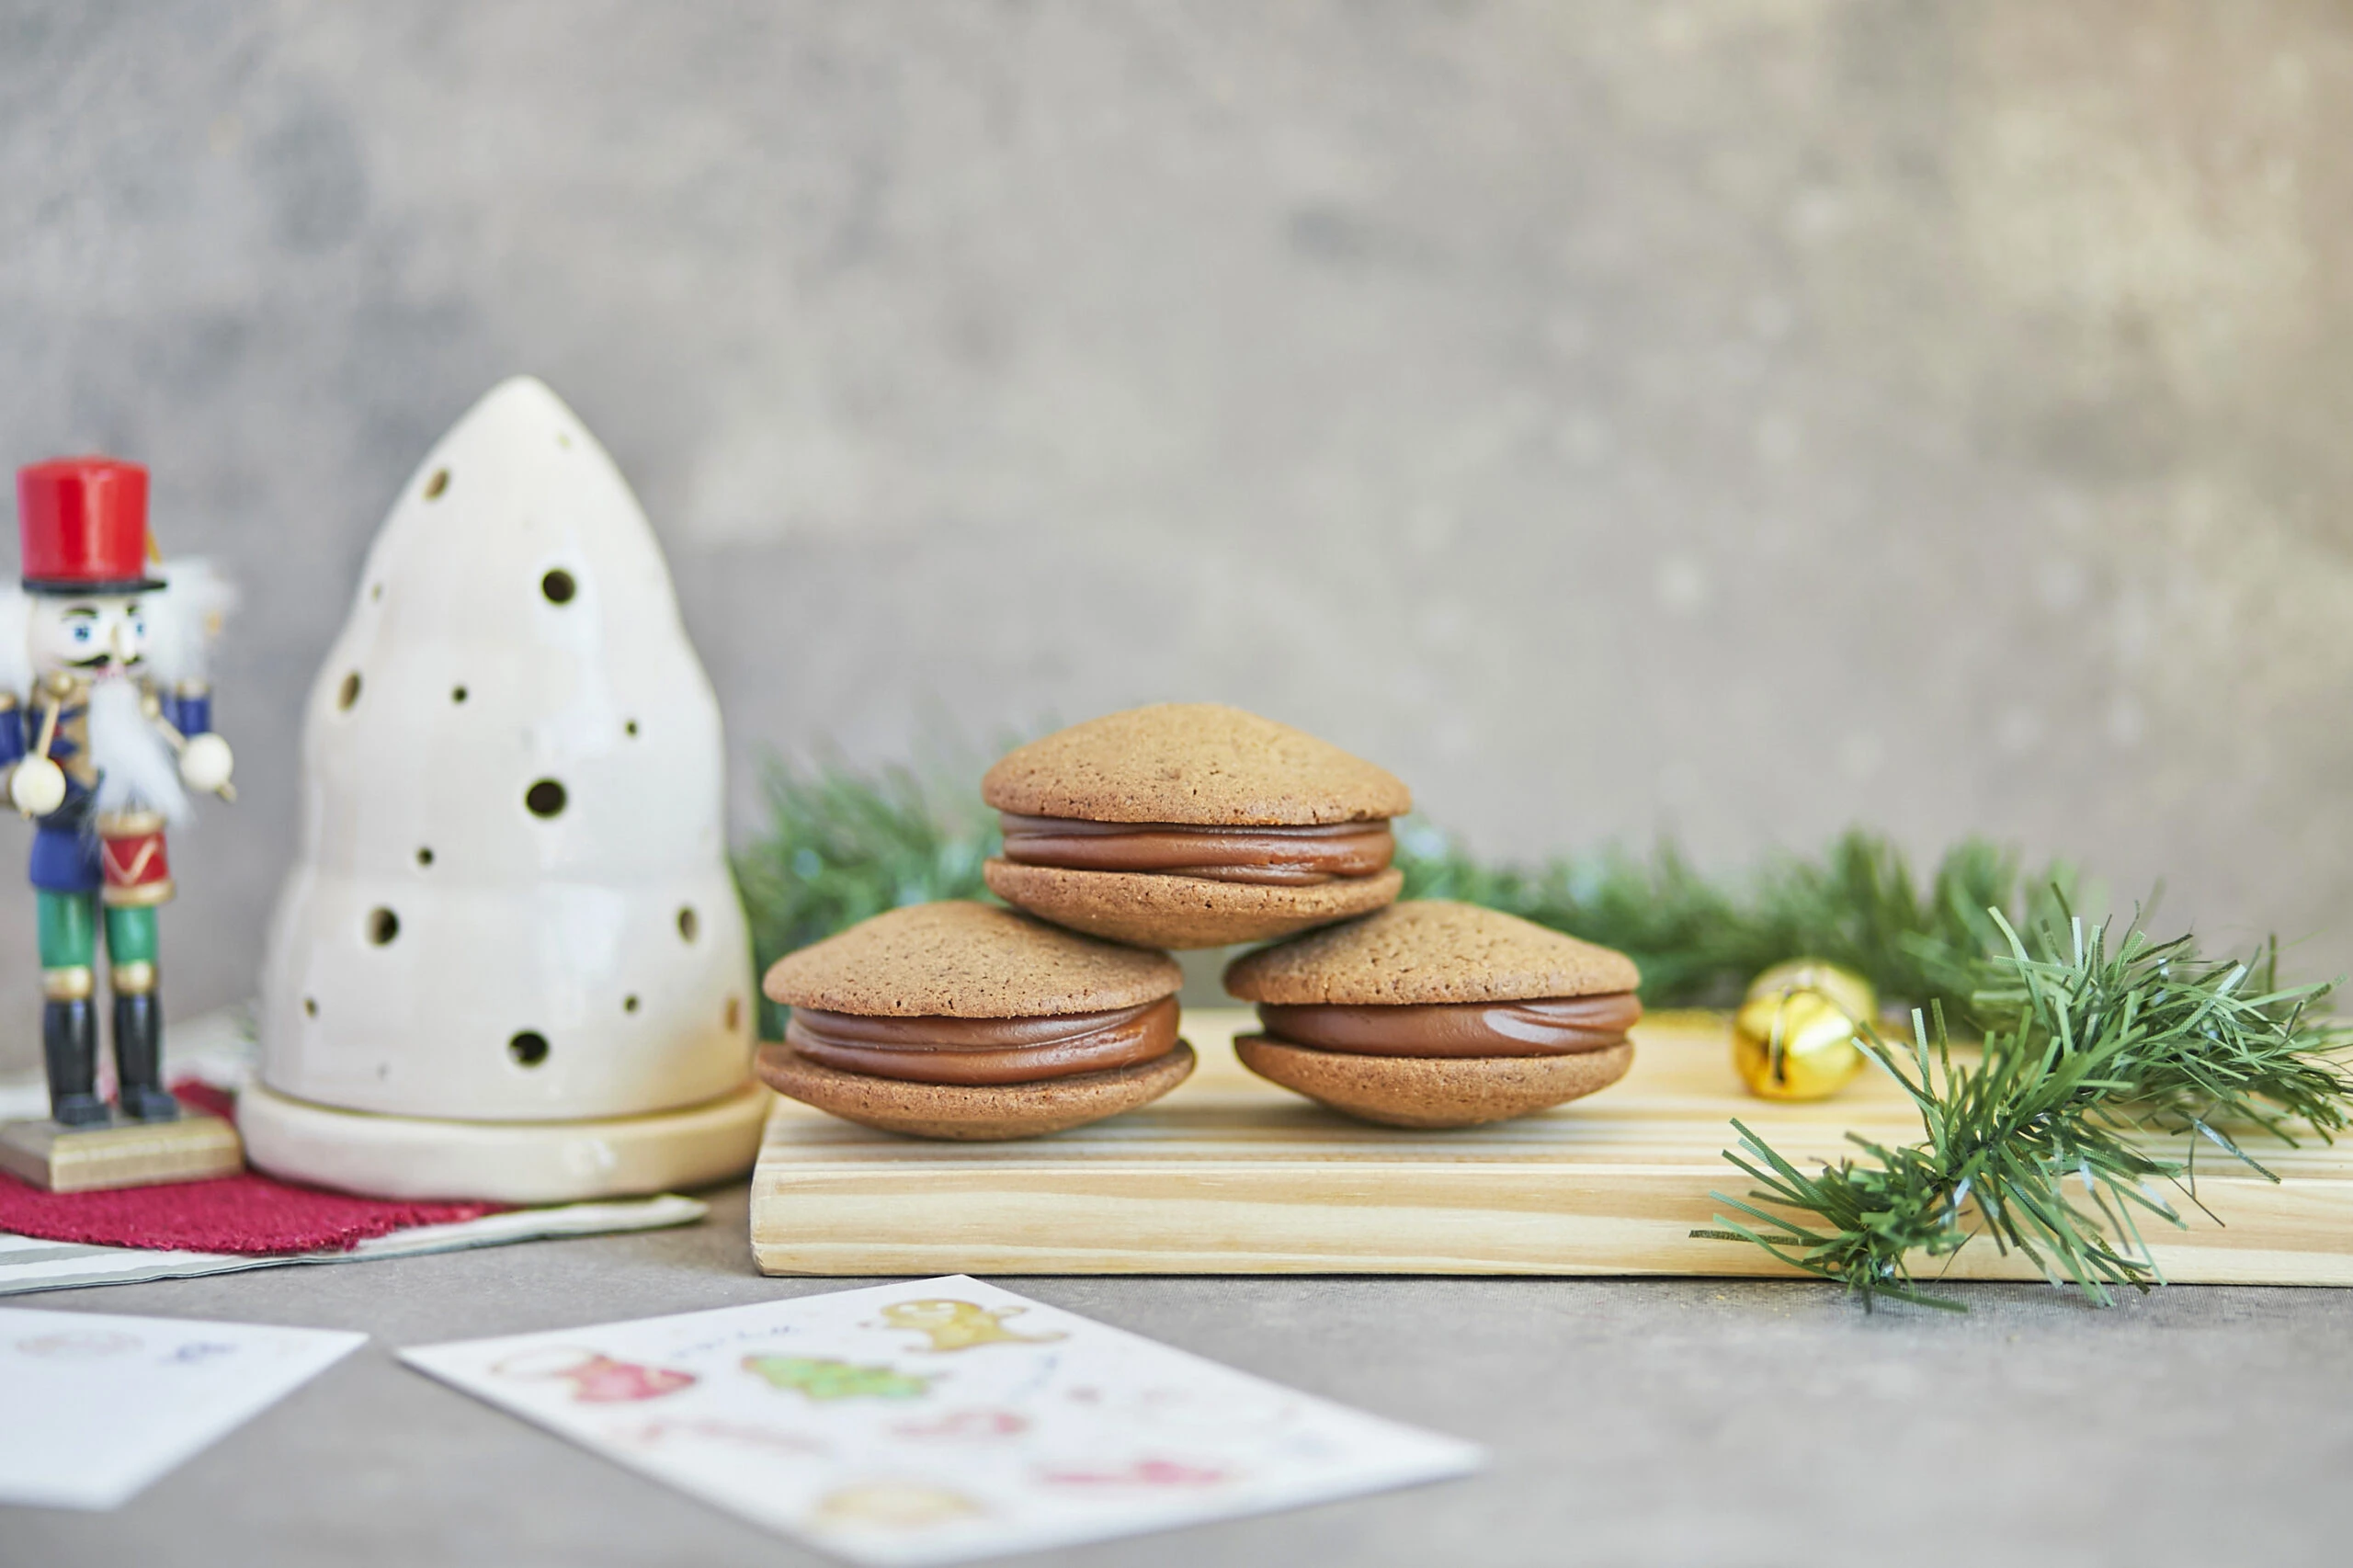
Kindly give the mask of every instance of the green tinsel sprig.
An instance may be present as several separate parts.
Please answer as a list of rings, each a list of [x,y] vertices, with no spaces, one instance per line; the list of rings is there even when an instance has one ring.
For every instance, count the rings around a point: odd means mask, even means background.
[[[1713,1195],[1738,1214],[1694,1235],[1754,1243],[1787,1263],[1862,1294],[1943,1308],[1958,1304],[1922,1290],[1913,1260],[1947,1258],[1983,1234],[2002,1253],[2019,1252],[2052,1284],[2071,1284],[2105,1304],[2118,1285],[2144,1290],[2163,1280],[2140,1226],[2144,1218],[2181,1227],[2185,1217],[2160,1188],[2169,1186],[2195,1204],[2195,1143],[2180,1157],[2151,1152],[2150,1134],[2195,1134],[2243,1166],[2275,1180],[2231,1132],[2256,1128],[2292,1145],[2300,1130],[2325,1140],[2345,1127],[2353,1089],[2337,1060],[2353,1034],[2312,1017],[2328,986],[2279,987],[2272,944],[2253,961],[2204,960],[2188,937],[2158,943],[2131,923],[2111,946],[2106,927],[2076,918],[2041,929],[2034,954],[1996,910],[1990,913],[2006,946],[1982,961],[1974,1011],[1987,1028],[1978,1060],[1955,1060],[1939,1006],[1915,1015],[1912,1043],[1898,1049],[1870,1030],[1864,1047],[1906,1092],[1923,1117],[1924,1141],[1895,1150],[1855,1138],[1870,1163],[1847,1160],[1809,1177],[1736,1119],[1742,1148],[1724,1156],[1758,1184],[1745,1199]]]

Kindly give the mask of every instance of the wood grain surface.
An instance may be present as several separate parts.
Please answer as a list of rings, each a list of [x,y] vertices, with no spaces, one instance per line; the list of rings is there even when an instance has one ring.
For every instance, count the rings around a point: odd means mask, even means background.
[[[51,1121],[27,1121],[0,1126],[0,1168],[48,1191],[68,1193],[185,1182],[233,1175],[244,1168],[243,1147],[234,1126],[224,1119],[209,1116],[185,1116],[169,1122],[128,1122],[95,1128],[64,1128]]]
[[[1252,1019],[1244,1009],[1193,1009],[1183,1025],[1201,1064],[1183,1087],[1145,1109],[1050,1138],[1000,1144],[942,1144],[870,1131],[784,1099],[772,1111],[752,1189],[751,1233],[757,1265],[767,1273],[847,1276],[930,1274],[1330,1273],[1727,1276],[1790,1273],[1755,1246],[1690,1237],[1725,1209],[1711,1192],[1745,1193],[1748,1181],[1723,1159],[1737,1116],[1804,1169],[1841,1154],[1847,1131],[1890,1144],[1917,1140],[1921,1126],[1897,1085],[1874,1070],[1826,1103],[1775,1106],[1745,1095],[1732,1069],[1726,1020],[1698,1012],[1656,1014],[1636,1030],[1636,1064],[1622,1083],[1586,1100],[1506,1124],[1446,1132],[1406,1132],[1352,1122],[1254,1077],[1233,1059],[1230,1040]],[[2313,1142],[2301,1149],[2251,1145],[2282,1181],[2275,1186],[2219,1158],[2200,1158],[2199,1197],[2221,1221],[2195,1213],[2186,1230],[2143,1226],[2167,1279],[2177,1282],[2353,1285],[2353,1148]],[[1949,1278],[2035,1278],[2032,1267],[1979,1240],[1941,1270]]]

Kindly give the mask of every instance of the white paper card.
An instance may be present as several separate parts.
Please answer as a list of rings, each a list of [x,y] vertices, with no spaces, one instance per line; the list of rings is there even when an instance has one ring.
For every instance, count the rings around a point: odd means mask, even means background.
[[[366,1340],[362,1334],[212,1322],[0,1308],[0,1503],[99,1509],[113,1507],[309,1380]]]
[[[932,1564],[1118,1536],[1316,1502],[1463,1474],[1482,1462],[1477,1448],[1347,1409],[961,1276],[628,1323],[406,1350],[401,1358],[423,1371],[688,1493],[839,1556],[874,1564]]]

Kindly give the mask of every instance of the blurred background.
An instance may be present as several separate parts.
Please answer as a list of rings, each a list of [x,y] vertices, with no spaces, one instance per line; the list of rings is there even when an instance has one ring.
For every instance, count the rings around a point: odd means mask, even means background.
[[[243,798],[174,843],[183,895],[166,916],[166,996],[179,1015],[247,995],[292,838],[298,711],[375,528],[429,443],[500,377],[542,375],[610,447],[651,512],[731,725],[740,834],[753,827],[759,759],[829,744],[867,763],[1154,699],[1225,699],[1316,732],[1404,776],[1429,818],[1496,858],[1675,836],[1711,870],[1873,824],[1924,854],[1972,831],[2078,859],[2127,900],[2164,880],[2164,919],[2228,943],[2278,928],[2305,978],[2353,967],[2353,837],[2341,711],[2353,668],[2353,10],[2323,0],[1403,4],[548,4],[0,6],[0,411],[8,465],[94,447],[150,463],[164,548],[217,557],[246,588],[217,680]],[[0,1067],[38,1059],[31,900],[2,896]]]

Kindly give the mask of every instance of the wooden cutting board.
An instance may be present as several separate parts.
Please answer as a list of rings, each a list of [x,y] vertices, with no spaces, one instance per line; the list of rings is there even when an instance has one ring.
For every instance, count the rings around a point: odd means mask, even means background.
[[[1836,1099],[1807,1106],[1773,1105],[1746,1096],[1731,1068],[1726,1020],[1699,1012],[1657,1014],[1639,1027],[1634,1069],[1612,1089],[1554,1111],[1486,1128],[1432,1133],[1378,1129],[1332,1114],[1247,1073],[1232,1055],[1231,1036],[1253,1022],[1245,1009],[1192,1009],[1184,1023],[1201,1064],[1186,1085],[1146,1109],[1043,1140],[977,1144],[934,1142],[874,1132],[779,1098],[770,1118],[754,1181],[750,1221],[755,1256],[765,1273],[810,1275],[1322,1273],[1719,1276],[1791,1273],[1754,1245],[1690,1238],[1725,1209],[1711,1192],[1746,1193],[1748,1180],[1722,1158],[1738,1116],[1804,1170],[1840,1155],[1848,1130],[1889,1145],[1916,1141],[1921,1126],[1898,1087],[1870,1071]],[[2278,1186],[2201,1156],[2199,1195],[2222,1223],[2194,1214],[2188,1231],[2143,1226],[2167,1279],[2181,1282],[2353,1285],[2353,1145],[2250,1146],[2282,1180]],[[1958,1255],[1947,1277],[2033,1278],[2033,1269],[1978,1241]]]

